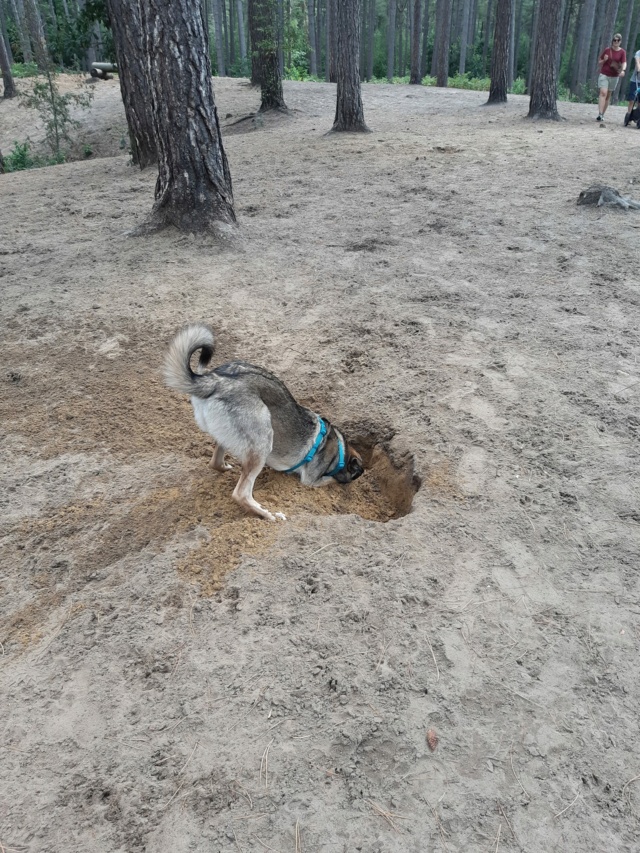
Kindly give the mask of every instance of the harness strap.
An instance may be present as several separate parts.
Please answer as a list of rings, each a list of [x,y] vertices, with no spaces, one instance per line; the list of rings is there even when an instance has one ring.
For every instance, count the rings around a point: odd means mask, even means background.
[[[312,447],[303,459],[295,465],[290,468],[285,470],[283,473],[290,473],[296,470],[313,459],[321,444],[327,432],[327,428],[326,424],[322,418],[318,417],[320,428],[317,436]]]
[[[345,465],[345,447],[344,442],[341,436],[337,434],[339,450],[338,448],[338,461],[336,465],[332,471],[326,473],[325,476],[329,476],[333,477],[343,469]]]

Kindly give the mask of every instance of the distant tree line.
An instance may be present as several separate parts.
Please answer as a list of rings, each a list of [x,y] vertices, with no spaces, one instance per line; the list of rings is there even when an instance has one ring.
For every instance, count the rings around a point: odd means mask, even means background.
[[[506,85],[511,90],[515,80],[521,80],[519,91],[530,91],[537,39],[547,23],[543,0],[508,0],[508,13],[500,0],[361,0],[359,6],[360,32],[359,65],[361,81],[404,79],[417,84],[429,75],[445,86],[451,77],[483,78],[490,77],[496,46],[507,50]],[[115,57],[105,0],[0,0],[0,28],[9,62],[34,62],[34,31],[40,28],[55,66],[87,70],[92,62]],[[615,30],[623,34],[623,45],[630,55],[634,52],[640,28],[640,0],[553,0],[552,14],[560,15],[560,28],[555,51],[557,83],[578,98],[592,91],[595,84],[598,54]],[[275,47],[281,78],[336,80],[339,30],[338,16],[342,0],[273,0],[277,37]],[[249,0],[201,0],[208,29],[212,68],[220,76],[250,76],[252,68]],[[495,40],[501,17],[509,26],[507,43]]]

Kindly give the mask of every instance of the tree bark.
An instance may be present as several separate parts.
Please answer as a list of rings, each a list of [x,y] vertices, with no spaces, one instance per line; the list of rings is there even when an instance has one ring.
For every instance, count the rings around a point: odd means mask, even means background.
[[[580,96],[589,76],[590,70],[588,66],[595,14],[596,0],[585,0],[579,18],[579,25],[576,40],[576,62],[571,84],[571,89],[574,94]]]
[[[264,112],[272,109],[287,110],[284,100],[278,53],[278,9],[276,0],[249,0],[251,38],[252,46],[252,81],[255,77],[261,88],[261,102],[260,111]]]
[[[417,85],[421,83],[420,68],[421,23],[421,6],[422,0],[413,0],[413,22],[411,46],[411,64],[410,83]]]
[[[369,132],[364,119],[359,68],[359,52],[361,27],[360,0],[339,0],[337,11],[337,94],[335,118],[332,131],[337,132]]]
[[[506,103],[508,83],[511,34],[511,25],[513,14],[513,0],[497,0],[495,27],[492,53],[490,90],[487,104]]]
[[[212,0],[212,13],[214,21],[214,35],[216,50],[216,61],[217,75],[221,77],[226,76],[225,59],[225,43],[221,0]]]
[[[310,72],[312,76],[317,76],[318,71],[316,49],[315,22],[315,15],[314,0],[307,0],[308,22],[310,54]]]
[[[24,7],[21,0],[10,0],[13,15],[13,19],[17,29],[20,41],[23,63],[30,63],[33,59],[25,15]]]
[[[482,56],[482,74],[485,75],[486,71],[487,59],[491,28],[493,8],[493,0],[487,0],[486,16],[484,32],[484,36]]]
[[[243,5],[242,4],[242,0],[237,0],[236,5],[237,12],[238,32],[240,55],[241,60],[246,59],[247,54],[245,30]]]
[[[366,75],[365,74],[367,80],[371,80],[373,76],[375,35],[376,15],[376,4],[375,0],[370,0],[369,9],[369,27],[367,36],[368,38],[368,49]]]
[[[107,0],[107,7],[113,38],[118,68],[118,73],[129,133],[133,163],[142,169],[157,165],[158,157],[151,107],[151,96],[143,48],[144,40],[138,3],[129,3],[125,0]]]
[[[138,0],[143,36],[143,51],[148,73],[154,129],[159,156],[159,172],[155,193],[155,202],[149,222],[140,229],[141,233],[170,226],[189,233],[212,231],[220,233],[220,224],[235,224],[231,178],[221,138],[212,85],[207,33],[202,8],[190,0]]]
[[[0,33],[4,40],[10,66],[13,64],[14,60],[13,54],[11,48],[7,27],[6,14],[4,4],[2,0],[0,0]]]
[[[468,45],[469,27],[471,11],[471,0],[463,0],[461,7],[460,45],[459,75],[464,75],[466,68],[466,60]]]
[[[3,98],[8,99],[12,98],[16,95],[16,91],[11,71],[11,65],[4,38],[0,32],[0,66],[4,87],[4,93]]]
[[[51,70],[51,62],[47,46],[40,12],[36,4],[35,0],[24,0],[24,4],[25,18],[33,52],[37,64],[40,71],[46,72]]]
[[[437,86],[442,87],[446,87],[448,83],[450,44],[450,32],[452,8],[452,4],[451,0],[439,0],[436,13],[436,41],[434,45],[435,67],[435,75],[437,79]]]
[[[388,0],[387,44],[387,79],[389,83],[393,81],[395,66],[395,46],[396,24],[397,3],[396,0]]]
[[[424,10],[422,32],[422,46],[420,68],[420,74],[421,80],[426,76],[427,70],[429,25],[430,23],[429,10],[430,0],[424,0]]]
[[[557,108],[557,46],[561,36],[562,14],[562,0],[540,0],[534,63],[532,74],[530,106],[528,117],[534,119],[560,120]]]

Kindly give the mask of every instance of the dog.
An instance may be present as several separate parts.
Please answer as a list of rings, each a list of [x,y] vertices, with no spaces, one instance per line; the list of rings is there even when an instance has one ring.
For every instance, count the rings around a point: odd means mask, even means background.
[[[253,496],[254,482],[265,465],[285,473],[297,473],[304,485],[317,486],[336,481],[344,485],[360,477],[364,471],[361,457],[348,443],[340,429],[309,409],[297,403],[283,382],[267,370],[242,361],[233,361],[207,371],[214,353],[215,338],[212,328],[203,324],[191,324],[182,329],[171,343],[164,364],[165,384],[173,390],[190,395],[197,426],[212,437],[216,445],[210,465],[216,470],[225,471],[233,467],[224,461],[227,452],[240,461],[242,472],[231,497],[244,509],[270,521],[287,518],[281,513],[272,513],[257,502]],[[194,372],[191,365],[192,356],[200,350],[198,370],[207,372]]]

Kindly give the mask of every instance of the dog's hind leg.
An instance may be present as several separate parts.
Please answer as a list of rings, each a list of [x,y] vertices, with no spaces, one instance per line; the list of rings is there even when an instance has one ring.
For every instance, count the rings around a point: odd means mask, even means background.
[[[225,448],[218,444],[214,450],[210,465],[216,470],[222,472],[229,470],[233,467],[229,464],[224,462]]]
[[[242,508],[249,512],[271,521],[278,519],[287,520],[283,513],[278,513],[273,514],[259,504],[253,496],[253,489],[256,478],[264,466],[265,460],[255,453],[250,453],[242,463],[242,471],[241,476],[234,490],[232,497]]]

